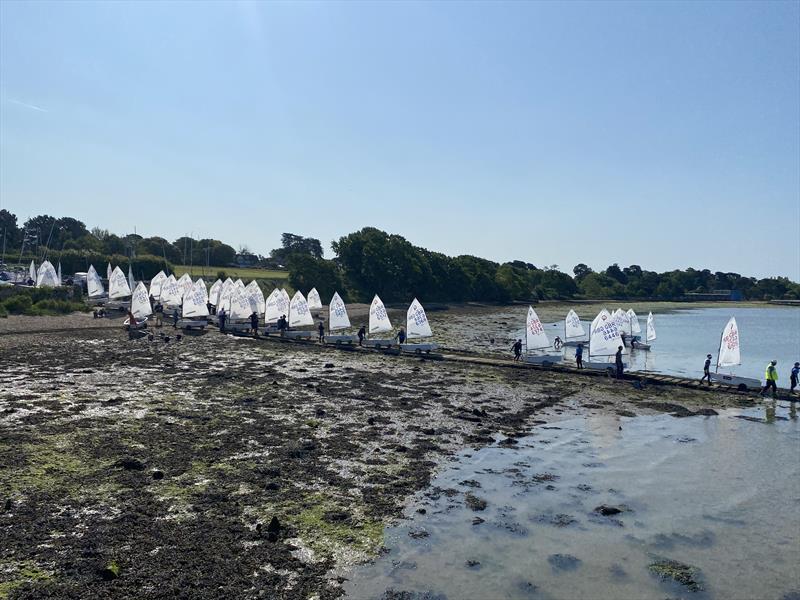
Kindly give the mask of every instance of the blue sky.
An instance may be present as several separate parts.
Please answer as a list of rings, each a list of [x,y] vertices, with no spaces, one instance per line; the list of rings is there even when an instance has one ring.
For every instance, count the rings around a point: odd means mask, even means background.
[[[692,266],[757,275],[786,275],[800,281],[800,3],[791,2],[460,3],[456,2],[138,3],[12,2],[0,2],[0,205],[24,218],[42,213],[73,216],[115,232],[176,237],[192,232],[267,253],[285,230],[330,241],[367,225],[402,234],[413,243],[450,254],[472,254],[500,261],[519,259],[568,271],[579,261],[599,269],[615,262],[659,270]]]

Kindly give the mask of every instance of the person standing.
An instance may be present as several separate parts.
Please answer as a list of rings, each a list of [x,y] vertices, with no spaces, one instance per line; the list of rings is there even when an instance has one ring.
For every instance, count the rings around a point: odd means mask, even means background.
[[[583,345],[580,343],[576,346],[575,355],[576,364],[578,369],[583,369],[582,354],[583,356]]]
[[[218,313],[219,332],[224,333],[225,329],[227,315],[225,309],[221,308]]]
[[[703,372],[703,376],[700,381],[702,386],[703,381],[707,379],[708,386],[711,386],[710,373],[710,369],[712,358],[712,354],[707,354],[707,356],[704,365]]]
[[[617,379],[623,379],[623,373],[624,367],[622,357],[623,350],[623,346],[619,346],[615,356],[616,376]]]
[[[365,326],[362,325],[358,331],[357,336],[358,334],[359,346],[363,346],[363,341],[365,337],[366,333],[366,331]]]
[[[777,368],[776,370],[777,360],[773,360],[766,366],[765,376],[766,384],[759,395],[764,396],[767,390],[771,388],[772,392],[772,397],[775,398],[777,394],[777,387],[776,383],[778,379]]]
[[[177,328],[177,324],[179,320],[179,315],[178,308],[174,308],[172,317],[173,323],[173,328]]]
[[[514,361],[519,361],[521,357],[522,351],[522,341],[523,340],[519,339],[512,345],[512,349],[514,353]]]
[[[790,374],[790,393],[794,394],[794,391],[798,384],[798,379],[800,379],[800,362],[795,362]]]
[[[405,343],[406,339],[406,333],[404,328],[400,326],[400,329],[395,337],[401,345]]]
[[[324,344],[324,333],[325,333],[323,321],[321,319],[318,325],[318,340],[320,344]]]
[[[258,314],[254,311],[250,316],[250,323],[252,332],[254,336],[258,337]]]

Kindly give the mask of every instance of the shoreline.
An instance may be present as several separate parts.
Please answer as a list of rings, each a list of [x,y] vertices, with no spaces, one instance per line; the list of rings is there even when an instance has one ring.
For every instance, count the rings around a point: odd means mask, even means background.
[[[716,408],[754,406],[749,396],[661,386],[637,390],[629,382],[575,377],[552,371],[420,359],[402,360],[372,352],[345,352],[315,345],[287,346],[210,333],[178,342],[128,341],[117,328],[28,336],[25,344],[10,344],[10,337],[0,338],[0,354],[11,375],[0,395],[0,479],[9,509],[0,514],[0,527],[9,543],[5,565],[16,594],[27,595],[130,597],[158,581],[165,583],[164,594],[192,593],[195,598],[217,598],[222,584],[231,597],[256,597],[258,589],[279,598],[335,598],[343,593],[331,570],[360,562],[380,552],[384,526],[400,517],[407,498],[430,484],[431,476],[455,453],[527,434],[539,426],[585,410],[631,417],[664,412],[681,416],[712,414]],[[112,561],[119,566],[120,574],[105,580],[104,570]]]

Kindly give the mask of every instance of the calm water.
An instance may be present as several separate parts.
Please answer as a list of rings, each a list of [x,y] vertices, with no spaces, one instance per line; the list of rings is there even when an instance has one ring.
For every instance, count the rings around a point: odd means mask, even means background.
[[[388,554],[348,575],[347,590],[350,598],[379,598],[388,590],[432,593],[430,598],[465,599],[543,598],[654,599],[689,597],[700,599],[782,599],[800,591],[800,429],[794,409],[770,403],[756,410],[725,412],[719,416],[678,419],[665,415],[627,419],[608,415],[572,419],[536,431],[513,448],[494,446],[457,456],[435,479],[430,489],[415,496],[404,523],[387,531]],[[660,581],[647,567],[658,558],[677,560],[695,567],[704,590],[692,593],[670,581]],[[488,502],[484,510],[474,511],[465,506],[466,491]],[[593,512],[601,504],[624,507],[624,513],[606,518]],[[741,420],[742,414],[758,421]]]
[[[655,315],[657,338],[652,344],[652,351],[634,350],[631,357],[625,357],[633,369],[656,371],[668,374],[700,377],[706,354],[711,353],[716,361],[721,332],[730,317],[735,317],[740,328],[742,365],[731,370],[737,375],[762,379],[766,365],[772,359],[778,360],[779,386],[788,387],[789,372],[793,363],[800,360],[800,309],[792,307],[754,308],[740,308],[733,305],[729,307],[684,310]],[[509,356],[512,340],[524,336],[525,307],[505,307],[495,311],[474,315],[451,315],[446,312],[430,314],[436,341],[442,342],[445,347],[466,348]],[[563,321],[546,325],[547,335],[552,341],[557,334],[563,338]],[[568,361],[574,360],[574,348],[565,348],[564,353]],[[646,314],[640,315],[640,326],[645,329]],[[591,322],[583,321],[584,328],[588,333]]]
[[[683,310],[672,313],[655,315],[657,338],[652,344],[652,351],[633,350],[630,360],[632,369],[647,370],[684,376],[701,376],[705,355],[711,353],[716,361],[721,333],[729,318],[735,317],[740,330],[742,366],[722,370],[742,376],[762,379],[767,363],[773,359],[778,360],[779,384],[788,387],[789,373],[794,362],[800,360],[800,309],[791,308],[714,308],[694,310]],[[565,351],[568,359],[575,355],[573,349]],[[644,333],[646,323],[643,317],[639,322]],[[586,323],[583,328],[588,332],[590,323]]]

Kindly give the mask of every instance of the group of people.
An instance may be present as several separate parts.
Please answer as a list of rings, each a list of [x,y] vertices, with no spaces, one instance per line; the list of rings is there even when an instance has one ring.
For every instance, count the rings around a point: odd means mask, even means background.
[[[765,384],[760,393],[762,397],[766,394],[767,390],[771,390],[772,397],[775,398],[777,394],[777,385],[778,377],[776,360],[772,360],[767,366],[765,372]],[[800,378],[800,362],[795,362],[790,372],[790,394],[794,394],[795,390],[798,386],[798,381]]]

